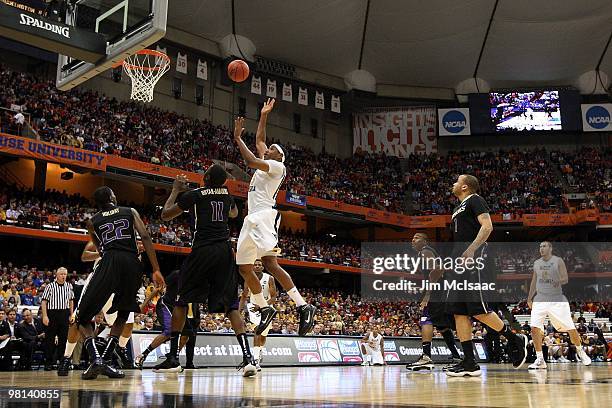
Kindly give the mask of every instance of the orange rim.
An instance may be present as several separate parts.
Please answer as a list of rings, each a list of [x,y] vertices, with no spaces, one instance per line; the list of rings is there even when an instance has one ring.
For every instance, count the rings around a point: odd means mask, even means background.
[[[123,65],[125,68],[134,70],[149,71],[154,71],[162,69],[162,65],[151,67],[143,67],[130,64],[124,60],[113,65],[113,69]],[[162,59],[169,64],[170,62],[170,57],[162,52],[155,50],[148,49],[144,49],[137,52],[132,55],[151,55]]]

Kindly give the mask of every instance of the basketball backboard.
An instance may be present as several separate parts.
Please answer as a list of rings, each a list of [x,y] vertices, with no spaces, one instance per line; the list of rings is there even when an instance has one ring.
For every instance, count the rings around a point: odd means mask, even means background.
[[[106,55],[98,61],[93,63],[82,61],[66,55],[60,54],[58,59],[57,78],[57,87],[61,90],[68,90],[93,77],[105,71],[134,53],[149,46],[165,36],[168,7],[168,0],[75,0],[66,13],[65,23],[76,28],[102,34],[106,40]]]

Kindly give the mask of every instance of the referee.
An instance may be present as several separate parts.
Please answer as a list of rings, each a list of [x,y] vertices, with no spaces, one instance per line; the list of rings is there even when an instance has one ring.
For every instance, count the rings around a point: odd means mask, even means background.
[[[74,292],[71,284],[66,282],[67,272],[67,268],[61,267],[56,270],[56,279],[46,287],[43,293],[41,303],[43,324],[46,326],[45,336],[46,344],[46,358],[45,371],[49,371],[53,369],[53,365],[56,361],[54,356],[55,348],[55,338],[58,337],[58,347],[62,352],[65,348],[67,339],[69,324],[69,320],[74,308]]]

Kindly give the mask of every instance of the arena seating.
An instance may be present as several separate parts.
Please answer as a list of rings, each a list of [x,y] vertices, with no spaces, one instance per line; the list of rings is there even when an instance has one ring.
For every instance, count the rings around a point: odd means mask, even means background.
[[[582,191],[592,193],[598,206],[609,209],[612,203],[610,192],[610,154],[590,148],[573,154],[546,151],[542,149],[519,151],[515,150],[492,152],[451,152],[445,155],[414,155],[406,159],[403,167],[398,158],[362,153],[343,159],[324,153],[316,154],[307,148],[289,144],[291,163],[285,187],[288,191],[388,211],[421,215],[450,213],[455,203],[449,190],[457,174],[471,173],[480,178],[483,193],[496,213],[514,213],[565,212],[561,197],[563,182],[547,163],[548,159],[558,163],[570,183]],[[31,115],[33,123],[43,140],[114,154],[129,158],[192,171],[203,170],[213,158],[241,164],[240,155],[233,143],[231,129],[202,120],[198,120],[175,113],[109,98],[95,92],[74,89],[68,92],[57,92],[52,82],[0,67],[0,107],[21,106]],[[253,143],[253,136],[249,134],[246,141]]]

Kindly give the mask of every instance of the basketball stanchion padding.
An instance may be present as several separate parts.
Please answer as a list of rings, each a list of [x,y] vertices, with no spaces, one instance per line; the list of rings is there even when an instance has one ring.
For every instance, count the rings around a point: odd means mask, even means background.
[[[165,54],[156,50],[144,49],[128,57],[121,63],[116,66],[122,65],[124,70],[131,79],[132,89],[130,98],[133,100],[144,102],[150,102],[153,100],[154,88],[159,79],[170,69],[170,58]]]

